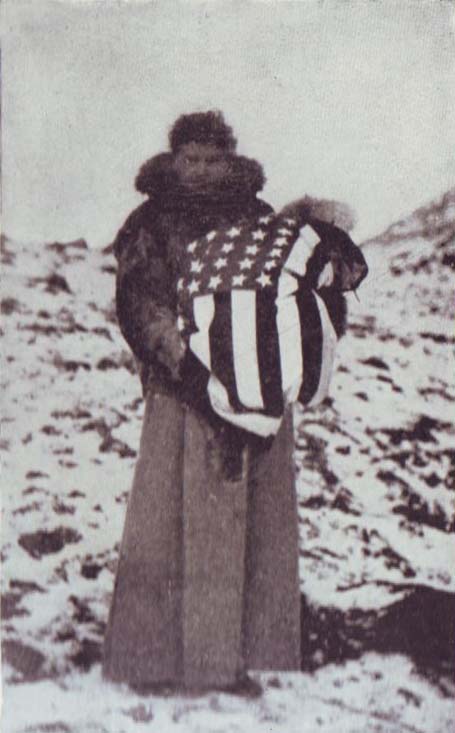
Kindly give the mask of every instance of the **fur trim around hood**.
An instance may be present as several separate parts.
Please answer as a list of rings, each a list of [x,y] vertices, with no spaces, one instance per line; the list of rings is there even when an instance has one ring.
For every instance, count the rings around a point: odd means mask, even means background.
[[[357,217],[353,209],[346,203],[328,199],[321,199],[307,195],[302,198],[295,201],[287,205],[281,210],[280,215],[296,218],[299,221],[304,222],[309,218],[313,218],[336,226],[345,231],[351,231],[355,226]]]
[[[285,206],[280,213],[284,216],[292,216],[303,222],[311,217],[336,226],[346,231],[351,231],[356,223],[356,214],[348,204],[334,200],[326,199],[306,195]],[[172,167],[172,153],[166,152],[156,155],[144,162],[140,168],[135,180],[135,187],[138,192],[152,198],[157,197],[179,185]],[[242,156],[233,155],[231,159],[232,163],[232,171],[227,183],[229,188],[254,196],[263,189],[266,181],[262,165],[255,160]]]
[[[137,191],[150,197],[158,195],[162,192],[171,188],[177,184],[176,176],[172,168],[172,153],[161,153],[146,161],[141,167],[135,181]],[[243,190],[253,195],[261,191],[265,183],[265,177],[262,166],[257,161],[241,156],[231,156],[232,168],[228,183],[233,188]]]

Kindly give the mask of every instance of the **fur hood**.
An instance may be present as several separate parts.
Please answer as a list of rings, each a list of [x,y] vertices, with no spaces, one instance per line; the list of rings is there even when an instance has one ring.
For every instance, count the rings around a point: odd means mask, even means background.
[[[356,216],[351,207],[343,202],[306,195],[285,206],[280,213],[284,216],[293,216],[303,223],[312,218],[334,225],[346,231],[351,231],[356,223]],[[179,187],[176,175],[172,168],[172,153],[165,152],[156,155],[144,162],[140,168],[135,180],[135,187],[138,192],[147,196],[152,199],[160,198],[167,193],[176,192]],[[251,197],[255,197],[264,187],[266,180],[262,165],[255,160],[242,156],[232,155],[231,160],[231,173],[225,187],[234,192],[246,194]]]
[[[328,199],[322,199],[307,195],[285,206],[280,213],[284,216],[296,218],[299,222],[303,223],[312,218],[334,225],[345,231],[351,231],[354,227],[356,223],[356,215],[353,209],[346,203]]]
[[[150,197],[156,197],[166,191],[172,190],[178,186],[177,177],[172,168],[172,154],[167,152],[156,155],[145,162],[141,167],[135,180],[135,187],[137,191]],[[231,173],[227,182],[227,187],[239,191],[243,191],[253,196],[263,189],[265,182],[265,177],[262,166],[257,161],[241,156],[232,155],[231,160]]]

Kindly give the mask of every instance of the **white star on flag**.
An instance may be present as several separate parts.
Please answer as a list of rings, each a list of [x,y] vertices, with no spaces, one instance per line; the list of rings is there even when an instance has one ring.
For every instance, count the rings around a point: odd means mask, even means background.
[[[177,288],[179,291],[183,289],[184,278],[179,278],[177,282]]]
[[[290,226],[295,226],[296,224],[296,220],[293,218],[285,218],[284,221]]]
[[[258,231],[253,232],[252,236],[254,240],[259,241],[257,240],[262,241],[265,239],[266,235],[266,233],[265,232],[261,230],[256,230]]]
[[[207,233],[206,237],[207,241],[211,241],[216,237],[217,233],[215,230],[213,230],[208,233]]]
[[[266,270],[270,270],[274,269],[277,265],[276,261],[270,260],[265,262],[264,269]]]
[[[245,260],[240,261],[239,266],[240,264],[240,269],[249,269],[251,268],[253,264],[253,260],[252,260],[248,258],[243,259]]]
[[[190,253],[194,253],[198,245],[198,243],[196,239],[195,241],[194,241],[188,245],[188,250]]]
[[[234,249],[234,245],[231,243],[226,243],[222,246],[222,250],[224,253],[228,253]]]
[[[194,293],[198,291],[200,287],[200,283],[196,280],[193,279],[189,285],[188,288],[188,290],[190,294]]]
[[[195,260],[191,263],[190,270],[192,272],[200,273],[204,267],[203,263],[198,260]]]
[[[255,255],[259,250],[258,246],[256,245],[250,245],[246,247],[246,254],[250,254]]]
[[[278,238],[274,240],[274,245],[279,246],[283,246],[287,244],[288,242],[288,240],[284,237],[278,237]]]
[[[293,233],[288,229],[283,227],[277,230],[279,234],[286,235],[290,235]]]
[[[182,332],[185,328],[185,320],[180,314],[177,318],[177,327],[180,332]]]
[[[236,276],[235,275],[232,279],[232,282],[233,286],[236,285],[242,286],[245,279],[245,275],[241,274]]]
[[[262,272],[260,276],[261,277],[256,278],[256,280],[263,288],[267,285],[271,285],[271,281],[270,276],[263,272]]]
[[[226,266],[227,262],[226,258],[219,258],[214,262],[214,266],[218,269],[222,269],[221,268]]]
[[[259,218],[258,222],[261,224],[267,224],[272,220],[273,216],[273,215],[270,214]]]
[[[282,251],[278,248],[273,248],[269,254],[269,257],[273,258],[278,257],[279,257],[282,255]]]
[[[232,227],[227,233],[227,235],[231,238],[233,238],[241,233],[241,231],[240,229],[236,227]]]
[[[216,275],[211,277],[209,281],[208,286],[210,288],[216,289],[221,283],[223,279],[218,275]]]

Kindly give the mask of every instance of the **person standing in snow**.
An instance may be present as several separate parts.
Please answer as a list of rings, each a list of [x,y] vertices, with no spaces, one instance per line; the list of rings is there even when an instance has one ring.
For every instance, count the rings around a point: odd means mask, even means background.
[[[219,111],[181,115],[169,132],[170,151],[156,156],[143,165],[136,179],[136,189],[148,197],[128,218],[115,239],[114,250],[118,263],[116,299],[120,328],[138,361],[146,402],[139,457],[129,499],[114,590],[105,639],[103,670],[105,677],[145,692],[167,688],[195,690],[221,689],[242,694],[258,694],[259,689],[246,670],[298,670],[300,666],[300,608],[298,566],[298,527],[293,458],[292,416],[288,410],[273,441],[260,438],[228,424],[214,414],[195,377],[194,358],[184,344],[177,327],[177,283],[183,250],[190,242],[212,230],[273,212],[272,207],[257,197],[265,182],[260,163],[236,154],[236,139]]]

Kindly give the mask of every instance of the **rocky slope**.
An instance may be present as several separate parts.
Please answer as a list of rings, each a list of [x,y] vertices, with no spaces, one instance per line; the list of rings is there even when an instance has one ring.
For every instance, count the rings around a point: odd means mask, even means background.
[[[303,640],[303,675],[260,675],[266,694],[256,703],[213,694],[197,698],[143,699],[101,681],[99,659],[126,503],[139,437],[143,404],[133,362],[118,331],[113,310],[114,263],[112,255],[89,250],[84,242],[44,244],[3,241],[3,426],[1,440],[3,463],[3,669],[4,691],[3,730],[7,733],[31,731],[133,731],[144,730],[227,731],[420,731],[443,733],[453,726],[454,557],[455,421],[453,302],[451,283],[455,261],[455,189],[364,245],[371,274],[359,291],[360,303],[350,296],[350,330],[341,342],[329,400],[321,409],[296,413],[296,452],[300,513]]]

